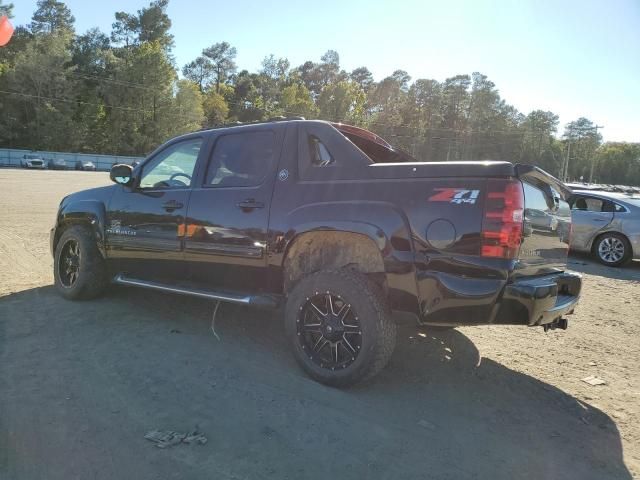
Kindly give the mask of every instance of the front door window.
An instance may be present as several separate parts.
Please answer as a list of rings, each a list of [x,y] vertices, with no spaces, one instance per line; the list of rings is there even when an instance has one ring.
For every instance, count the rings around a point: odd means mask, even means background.
[[[167,148],[154,157],[148,164],[144,165],[139,187],[143,189],[166,189],[185,188],[190,187],[193,174],[202,143],[202,139],[198,138],[181,142],[173,145]]]

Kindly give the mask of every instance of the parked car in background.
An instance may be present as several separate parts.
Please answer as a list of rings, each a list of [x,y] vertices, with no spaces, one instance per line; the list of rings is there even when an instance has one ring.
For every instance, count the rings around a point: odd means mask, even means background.
[[[574,190],[590,191],[609,192],[617,192],[631,194],[640,194],[640,187],[623,185],[592,184],[584,183],[567,183],[566,185],[570,188]]]
[[[640,195],[587,190],[575,190],[569,200],[572,214],[572,229],[570,249],[591,253],[603,264],[611,266],[620,266],[635,258],[640,258]]]
[[[42,156],[38,154],[25,154],[21,162],[21,167],[25,168],[40,169],[46,169],[47,167],[46,163]]]
[[[56,158],[54,159],[49,159],[48,162],[48,168],[54,170],[66,170],[67,168],[67,162],[62,158]]]
[[[544,211],[536,209],[525,209],[525,221],[527,221],[537,228],[553,232],[557,229],[558,225],[558,221],[555,216]]]
[[[75,166],[75,170],[92,171],[96,171],[96,167],[94,163],[90,161],[86,160],[77,160]]]

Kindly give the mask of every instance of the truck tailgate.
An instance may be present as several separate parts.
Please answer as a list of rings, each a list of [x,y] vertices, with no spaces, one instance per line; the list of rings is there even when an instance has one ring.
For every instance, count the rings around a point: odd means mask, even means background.
[[[564,270],[566,267],[571,229],[571,215],[569,206],[566,200],[570,192],[559,180],[538,168],[519,164],[516,168],[518,176],[523,182],[525,201],[523,233],[523,238],[514,272],[515,277],[520,276],[541,275]]]

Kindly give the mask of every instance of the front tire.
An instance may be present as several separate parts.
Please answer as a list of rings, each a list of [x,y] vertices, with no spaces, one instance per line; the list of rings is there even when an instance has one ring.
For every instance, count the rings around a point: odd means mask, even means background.
[[[594,244],[594,253],[596,257],[602,264],[615,267],[623,265],[631,259],[632,251],[630,243],[624,236],[617,233],[605,233],[598,238]]]
[[[285,325],[287,336],[297,362],[307,374],[318,382],[335,387],[347,387],[374,376],[386,366],[394,350],[396,339],[396,325],[392,319],[386,299],[380,287],[365,276],[352,270],[342,269],[321,271],[308,276],[295,285],[288,297],[285,312]]]
[[[95,298],[105,290],[107,283],[107,276],[105,262],[98,249],[93,234],[83,226],[76,225],[70,227],[63,232],[57,244],[54,259],[54,282],[57,290],[65,298],[71,300],[79,300]]]

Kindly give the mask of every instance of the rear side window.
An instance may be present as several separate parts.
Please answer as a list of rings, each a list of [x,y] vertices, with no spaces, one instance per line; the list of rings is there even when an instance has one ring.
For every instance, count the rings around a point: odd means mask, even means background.
[[[334,164],[334,160],[332,156],[327,148],[317,137],[313,135],[309,135],[308,138],[309,151],[311,159],[311,165],[314,167],[325,167]]]
[[[603,200],[591,197],[577,197],[572,206],[572,210],[578,210],[596,212],[600,212],[604,211],[603,207],[605,203]]]
[[[327,181],[362,178],[363,169],[371,164],[371,160],[341,133],[329,124],[318,122],[310,122],[298,126],[297,140],[298,144],[298,176],[300,180]]]
[[[207,170],[206,181],[206,186],[223,187],[242,187],[255,186],[261,184],[270,169],[274,159],[274,151],[275,137],[272,131],[254,131],[220,136],[216,141]]]
[[[615,210],[615,204],[612,202],[608,201],[604,201],[602,207],[602,211],[605,212],[614,212]]]
[[[621,205],[617,204],[618,203],[613,203],[614,207],[614,211],[617,213],[626,213],[627,211],[627,209]]]

